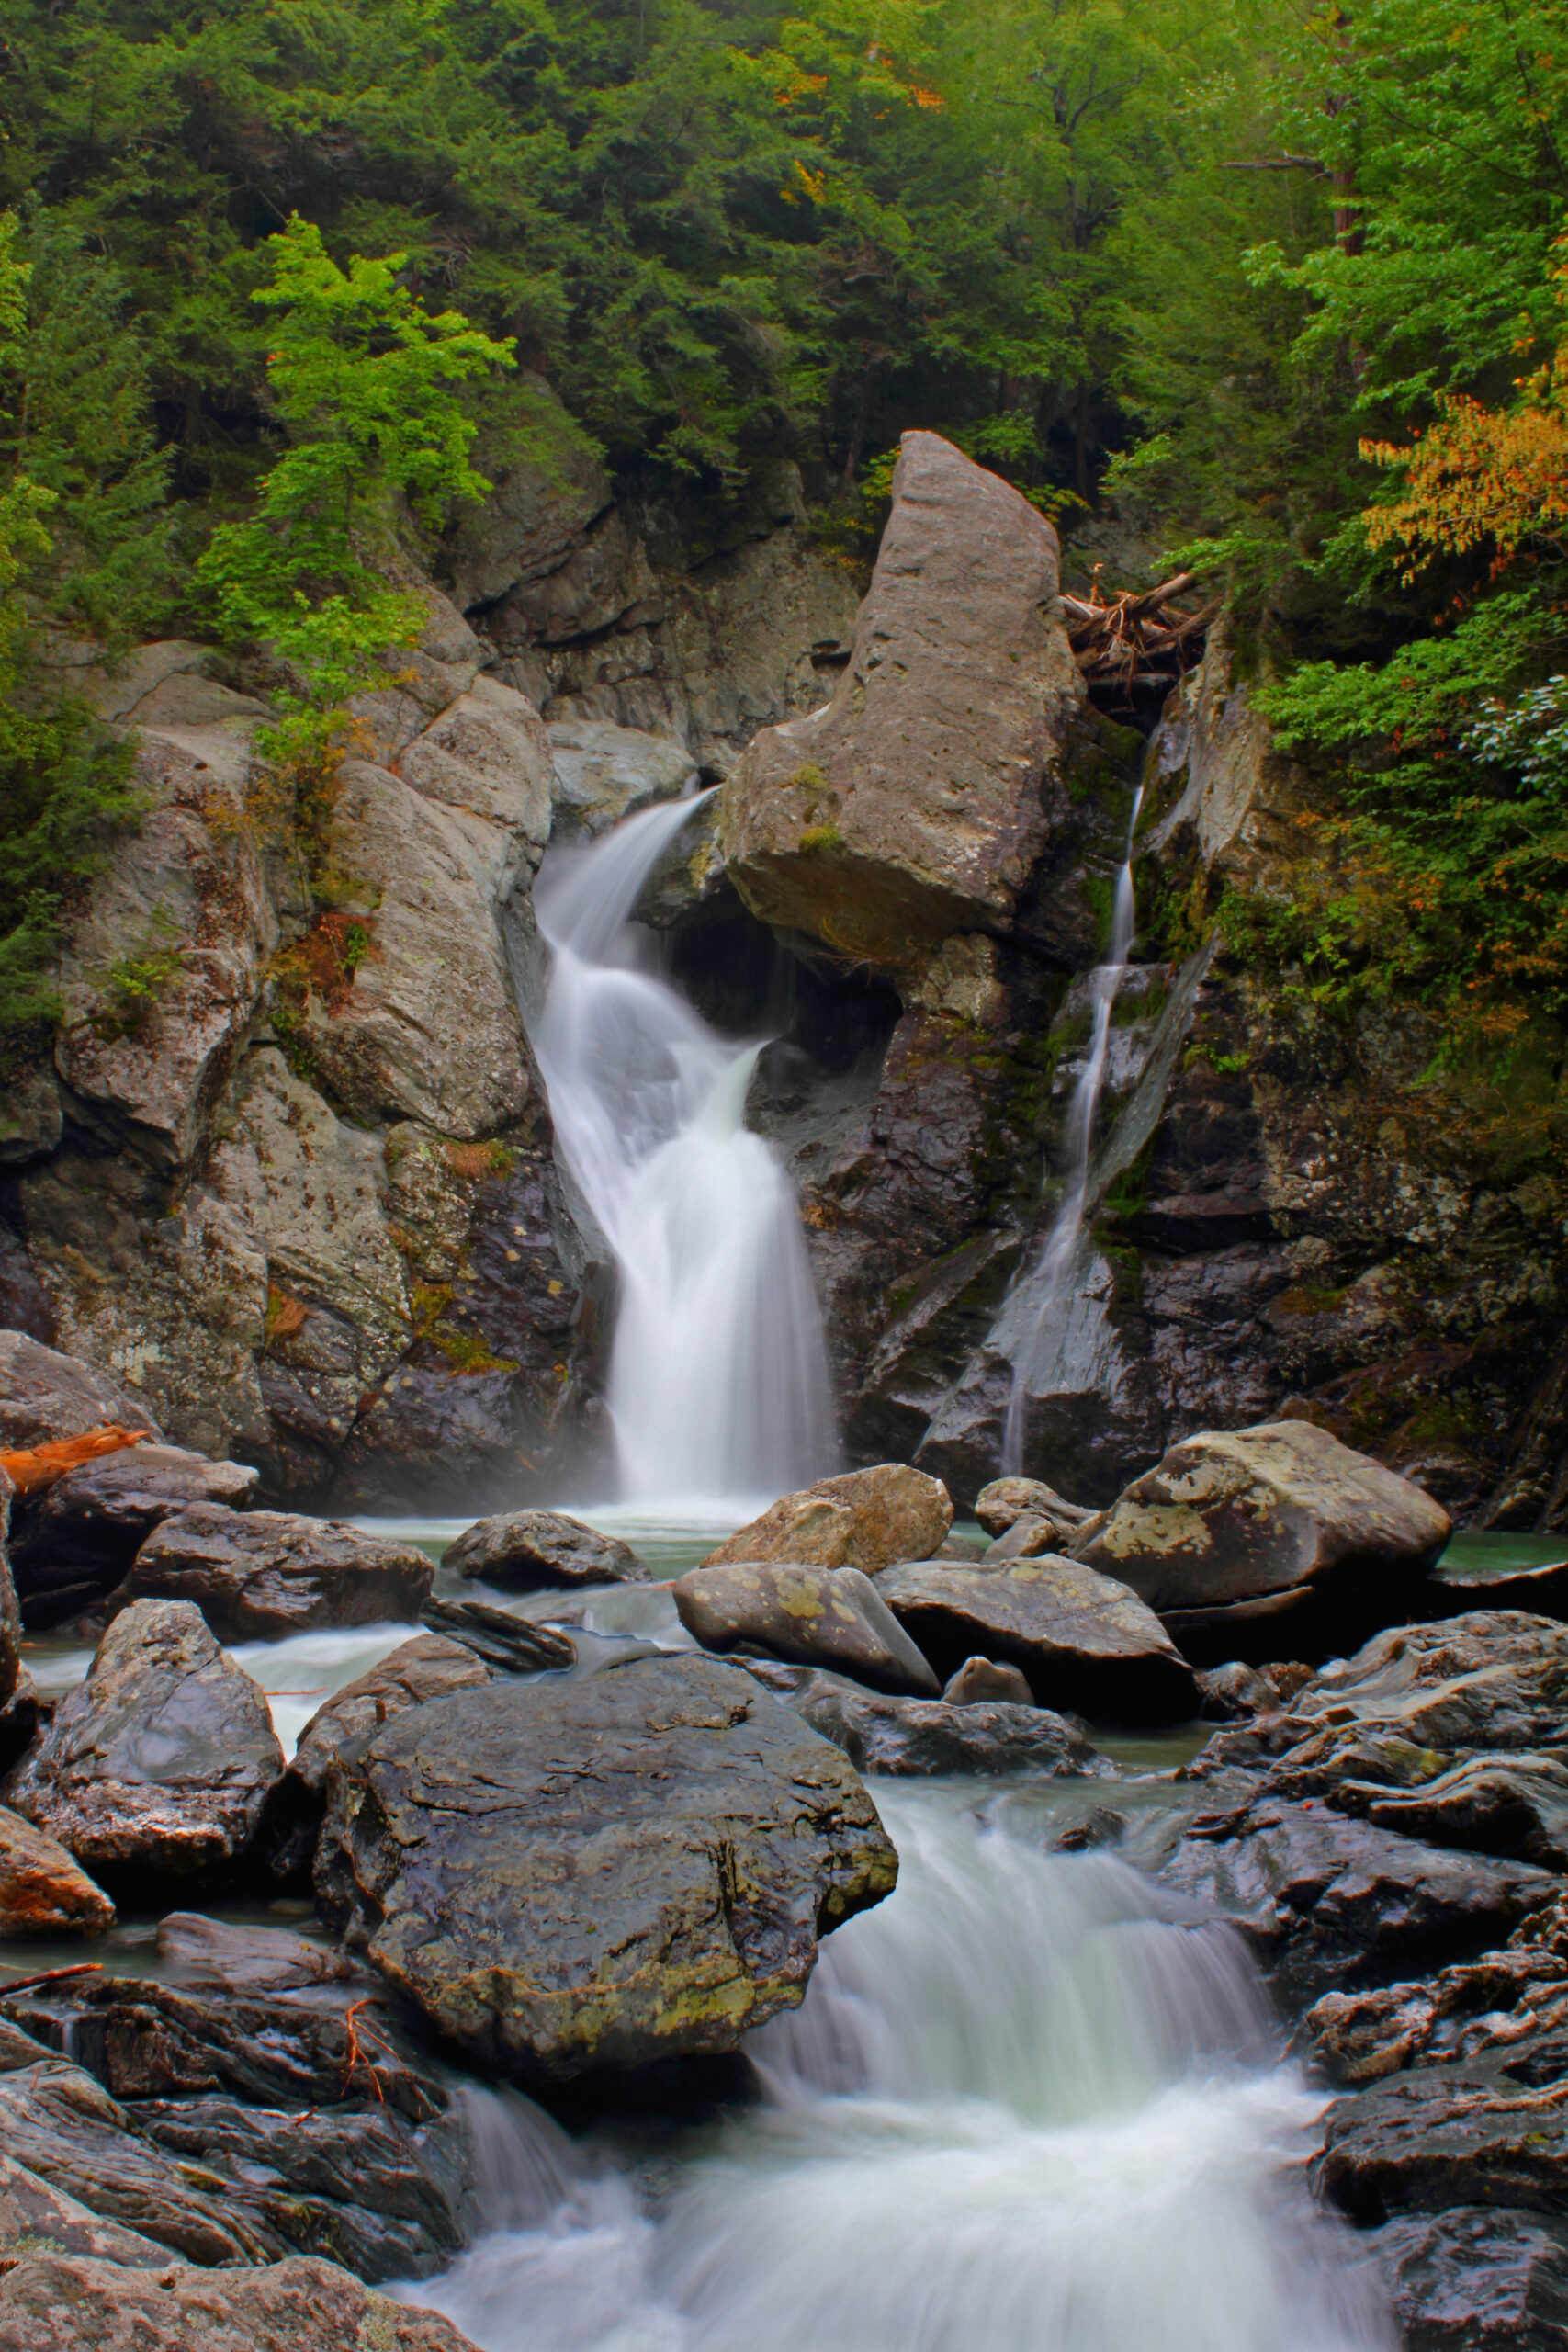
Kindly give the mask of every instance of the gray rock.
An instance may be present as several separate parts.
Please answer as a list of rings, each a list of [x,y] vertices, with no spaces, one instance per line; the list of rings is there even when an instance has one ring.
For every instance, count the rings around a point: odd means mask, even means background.
[[[1568,2143],[1561,2129],[1562,2041],[1530,2048],[1468,2064],[1419,2067],[1336,2102],[1325,2120],[1323,2151],[1315,2168],[1316,2186],[1325,2197],[1364,2227],[1400,2211],[1445,2212],[1461,2207],[1536,2208],[1561,2214],[1568,2203]]]
[[[1477,2208],[1404,2217],[1385,2223],[1362,2242],[1377,2263],[1405,2352],[1560,2352],[1568,2338],[1568,2233],[1538,2212]]]
[[[486,2064],[513,2074],[558,2079],[592,2067],[625,2066],[685,2052],[729,2050],[746,2029],[802,1998],[820,1933],[891,1891],[897,1862],[869,1798],[843,1758],[738,1668],[697,1657],[638,1660],[584,1679],[502,1682],[438,1701],[391,1721],[333,1771],[317,1863],[318,1902],[330,1921],[443,2032]]]
[[[1261,1669],[1235,1659],[1221,1666],[1201,1671],[1195,1677],[1205,1717],[1224,1721],[1247,1720],[1282,1713],[1296,1691],[1311,1679],[1311,1670],[1303,1665],[1290,1664]]]
[[[89,1582],[107,1591],[125,1576],[146,1537],[165,1520],[194,1503],[241,1508],[253,1498],[260,1480],[256,1469],[231,1462],[212,1462],[186,1449],[152,1444],[133,1447],[82,1464],[57,1481],[20,1513],[13,1554],[17,1587],[29,1623],[41,1622],[40,1611],[56,1593],[77,1592]]]
[[[18,1814],[0,1806],[0,1939],[39,1939],[104,1932],[115,1923],[115,1906],[79,1866],[62,1844]]]
[[[186,1602],[141,1601],[128,1609],[106,1631],[84,1683],[66,1694],[43,1738],[0,1785],[0,1799],[52,1836],[95,1875],[127,1872],[183,1877],[231,1864],[248,1848],[283,1761],[263,1691],[221,1652],[197,1609]]]
[[[417,1620],[434,1579],[434,1563],[419,1547],[301,1514],[267,1511],[233,1512],[215,1504],[198,1504],[167,1517],[142,1546],[110,1605],[117,1611],[148,1600],[195,1603],[220,1641],[275,1639],[311,1630]]]
[[[1364,1604],[1368,1587],[1386,1591],[1389,1612],[1399,1611],[1409,1587],[1438,1558],[1451,1531],[1449,1514],[1420,1489],[1307,1421],[1269,1423],[1230,1433],[1205,1432],[1183,1441],[1124,1491],[1100,1527],[1075,1541],[1074,1555],[1127,1582],[1158,1611],[1217,1608],[1335,1581],[1360,1588],[1353,1599]]]
[[[157,2272],[61,2254],[31,2252],[0,2278],[0,2331],[10,2352],[186,2352],[197,2342],[219,2352],[475,2352],[468,2340],[437,2313],[389,2301],[344,2269],[323,2262],[295,2258],[256,2268],[220,2272],[173,2266]]]
[[[650,1574],[646,1563],[626,1544],[563,1512],[523,1510],[478,1521],[452,1544],[442,1557],[444,1568],[512,1590],[525,1591],[647,1579]]]
[[[553,837],[562,841],[596,837],[630,813],[660,801],[678,797],[696,782],[698,770],[684,745],[672,739],[592,719],[552,726],[547,730],[555,768]]]
[[[982,1657],[970,1657],[950,1678],[941,1693],[948,1704],[964,1705],[996,1702],[1032,1705],[1032,1696],[1026,1678],[1017,1667],[998,1663]]]
[[[720,834],[729,876],[755,914],[884,968],[910,970],[955,931],[1007,928],[1051,832],[1055,775],[1084,690],[1055,607],[1058,553],[1055,531],[1011,488],[931,433],[905,434],[878,563],[858,620],[850,664],[825,709],[761,733],[726,782]]]
[[[43,2250],[68,2256],[88,2256],[107,2262],[148,2268],[167,2267],[169,2248],[128,2228],[100,2218],[90,2207],[51,2184],[9,2155],[0,2156],[0,2275]]]
[[[682,1624],[706,1650],[758,1649],[783,1661],[826,1668],[885,1692],[936,1695],[940,1688],[936,1675],[867,1577],[853,1568],[815,1568],[784,1563],[735,1562],[693,1571],[673,1584],[673,1596]]]
[[[940,1673],[951,1673],[976,1651],[1021,1668],[1039,1705],[1066,1707],[1107,1720],[1176,1721],[1194,1713],[1197,1702],[1192,1674],[1150,1611],[1124,1587],[1070,1560],[1047,1555],[998,1569],[917,1563],[896,1567],[877,1578],[878,1591]]]
[[[131,1390],[77,1359],[46,1347],[23,1332],[0,1330],[0,1451],[15,1451],[76,1436],[112,1424],[146,1432],[157,1442],[163,1433]]]
[[[534,1623],[523,1615],[476,1601],[450,1602],[433,1599],[425,1604],[422,1622],[437,1634],[465,1647],[489,1667],[501,1673],[530,1675],[570,1668],[577,1662],[577,1647],[571,1637],[552,1625]]]
[[[981,1489],[975,1501],[974,1515],[987,1533],[996,1538],[1005,1534],[1019,1517],[1026,1513],[1039,1513],[1064,1528],[1077,1529],[1094,1515],[1088,1508],[1070,1503],[1042,1480],[1008,1476],[992,1481]]]
[[[992,1778],[1021,1773],[1052,1777],[1092,1773],[1101,1769],[1101,1759],[1075,1727],[1049,1710],[1006,1702],[962,1702],[872,1695],[833,1676],[818,1673],[805,1679],[788,1702],[807,1724],[844,1752],[858,1771],[901,1777],[965,1774]]]
[[[659,930],[688,930],[740,914],[743,910],[725,871],[718,842],[718,806],[716,798],[705,795],[694,802],[691,819],[680,828],[649,872],[633,910],[633,920]]]
[[[1474,1756],[1411,1787],[1392,1788],[1352,1779],[1338,1780],[1331,1793],[1336,1806],[1382,1827],[1444,1845],[1511,1857],[1559,1871],[1568,1869],[1568,1767],[1560,1755],[1527,1752],[1504,1756]]]
[[[809,1488],[782,1498],[710,1553],[702,1564],[705,1567],[755,1561],[795,1562],[828,1568],[851,1566],[874,1576],[896,1562],[929,1559],[946,1536],[953,1520],[952,1501],[941,1481],[900,1464],[890,1463],[820,1480]]]

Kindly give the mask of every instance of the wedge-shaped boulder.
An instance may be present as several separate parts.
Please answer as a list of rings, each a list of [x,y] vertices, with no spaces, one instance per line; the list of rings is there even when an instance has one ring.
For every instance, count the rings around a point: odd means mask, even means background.
[[[104,1932],[115,1923],[115,1907],[60,1842],[15,1812],[0,1806],[0,1939],[27,1939]]]
[[[868,1795],[843,1757],[738,1667],[704,1657],[644,1658],[586,1679],[499,1682],[408,1711],[340,1761],[333,1775],[315,1872],[319,1905],[328,1920],[443,2032],[486,2064],[525,2077],[562,2079],[593,2067],[626,2067],[683,2053],[730,2050],[745,2030],[802,1999],[821,1934],[892,1891],[897,1861]]]
[[[1021,1669],[1039,1705],[1070,1709],[1109,1721],[1150,1722],[1184,1720],[1197,1712],[1194,1675],[1150,1610],[1124,1586],[1066,1557],[1046,1555],[992,1569],[934,1563],[901,1565],[877,1578],[877,1590],[940,1674],[954,1673],[976,1652]]]
[[[673,1596],[682,1622],[705,1648],[717,1652],[749,1647],[787,1662],[834,1669],[874,1689],[889,1692],[936,1695],[942,1686],[928,1662],[865,1575],[850,1568],[826,1569],[763,1562],[738,1563],[695,1570],[674,1583]]]
[[[1449,1514],[1418,1487],[1308,1422],[1292,1420],[1229,1433],[1202,1432],[1170,1449],[1156,1467],[1132,1483],[1102,1520],[1089,1523],[1073,1547],[1076,1556],[1128,1584],[1160,1613],[1221,1608],[1326,1582],[1387,1594],[1390,1611],[1397,1610],[1423,1571],[1435,1563],[1452,1531]]]
[[[33,2249],[0,2278],[0,2336],[10,2352],[189,2352],[197,2344],[215,2352],[475,2352],[470,2341],[438,2313],[392,2302],[333,2263],[300,2258],[220,2273],[175,2265],[157,2271]]]
[[[525,1591],[648,1579],[647,1565],[628,1545],[565,1513],[529,1510],[497,1515],[476,1521],[446,1549],[442,1565],[468,1578],[480,1579],[505,1589]]]
[[[951,1498],[942,1481],[901,1464],[886,1464],[818,1481],[812,1487],[783,1498],[706,1556],[705,1568],[737,1562],[787,1561],[825,1567],[854,1566],[872,1576],[897,1562],[931,1558],[946,1537],[953,1517]]]
[[[434,1564],[419,1547],[299,1514],[267,1511],[237,1512],[214,1505],[198,1505],[171,1516],[143,1544],[110,1606],[119,1610],[149,1598],[194,1602],[220,1639],[229,1641],[276,1639],[310,1630],[417,1621],[434,1582]]]
[[[127,1608],[106,1631],[85,1681],[63,1698],[46,1735],[0,1786],[0,1800],[54,1837],[91,1872],[187,1876],[231,1864],[249,1847],[283,1761],[263,1690],[221,1651],[197,1609],[186,1602],[150,1600]]]

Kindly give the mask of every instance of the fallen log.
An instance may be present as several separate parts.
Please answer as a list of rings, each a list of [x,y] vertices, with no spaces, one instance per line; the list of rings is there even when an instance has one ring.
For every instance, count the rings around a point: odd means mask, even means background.
[[[0,1453],[0,1469],[7,1474],[17,1495],[26,1497],[39,1494],[80,1464],[123,1449],[150,1442],[148,1432],[127,1430],[118,1425],[107,1425],[72,1438],[46,1442],[28,1449]]]

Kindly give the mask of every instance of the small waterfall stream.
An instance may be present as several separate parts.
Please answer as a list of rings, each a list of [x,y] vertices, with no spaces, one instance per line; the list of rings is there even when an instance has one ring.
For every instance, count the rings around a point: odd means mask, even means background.
[[[687,800],[645,809],[589,847],[550,852],[535,888],[538,926],[553,956],[547,994],[535,1040],[561,1152],[609,1243],[618,1270],[620,1295],[607,1388],[622,1494],[643,1499],[770,1499],[835,1466],[829,1384],[818,1311],[790,1182],[769,1144],[744,1128],[745,1098],[761,1044],[739,1047],[717,1036],[653,967],[651,935],[630,920],[644,881],[694,807]]]
[[[1001,1325],[1009,1333],[1013,1376],[1003,1437],[1001,1469],[1010,1476],[1022,1471],[1026,1395],[1049,1376],[1062,1340],[1081,1266],[1085,1216],[1096,1119],[1105,1079],[1113,1011],[1135,932],[1136,910],[1132,862],[1133,846],[1144,796],[1142,785],[1134,797],[1123,858],[1115,883],[1111,935],[1106,956],[1091,974],[1092,1022],[1088,1055],[1072,1097],[1066,1127],[1066,1182],[1065,1191],[1034,1267],[1002,1312]]]

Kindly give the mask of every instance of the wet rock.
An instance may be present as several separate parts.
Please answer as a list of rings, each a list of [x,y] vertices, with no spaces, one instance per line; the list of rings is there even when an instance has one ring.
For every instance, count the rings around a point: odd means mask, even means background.
[[[273,1640],[306,1631],[417,1619],[434,1581],[434,1564],[418,1547],[299,1514],[269,1511],[235,1512],[215,1505],[197,1505],[168,1517],[142,1546],[110,1605],[117,1611],[148,1600],[195,1603],[220,1641]]]
[[[1101,1760],[1081,1734],[1059,1715],[1030,1703],[992,1701],[971,1702],[873,1696],[835,1676],[818,1673],[805,1679],[788,1702],[809,1725],[842,1750],[858,1771],[904,1777],[962,1774],[1003,1778],[1016,1773],[1055,1776],[1090,1773],[1101,1769]]]
[[[1558,2352],[1568,2338],[1568,2233],[1540,2213],[1482,2208],[1403,2218],[1387,2222],[1364,2242],[1377,2262],[1405,2352]]]
[[[535,1623],[522,1616],[476,1601],[450,1602],[432,1600],[425,1604],[422,1621],[434,1631],[461,1645],[490,1667],[503,1673],[528,1674],[566,1669],[576,1662],[577,1649],[570,1637],[551,1625]]]
[[[820,1933],[890,1892],[897,1865],[872,1804],[843,1758],[738,1668],[698,1657],[637,1660],[586,1679],[502,1682],[438,1701],[390,1722],[333,1771],[317,1863],[318,1901],[328,1919],[444,2032],[490,2066],[540,2078],[733,2047],[740,2032],[802,1998]]]
[[[310,1867],[324,1807],[326,1781],[333,1761],[339,1754],[405,1709],[490,1681],[491,1669],[466,1644],[429,1632],[406,1642],[369,1671],[333,1694],[310,1719],[299,1737],[294,1756],[269,1797],[263,1838],[268,1866],[278,1879],[291,1879]]]
[[[197,2342],[216,2352],[474,2352],[467,2338],[438,2314],[389,2301],[333,2264],[298,2258],[221,2274],[174,2266],[156,2272],[60,2254],[32,2251],[0,2278],[0,2332],[11,2352],[183,2352]]]
[[[725,786],[720,834],[729,875],[754,914],[885,968],[910,969],[957,930],[1000,930],[1010,922],[1051,834],[1064,743],[1084,695],[1055,606],[1058,554],[1055,532],[1010,487],[931,433],[906,433],[893,487],[894,503],[869,594],[860,611],[850,664],[827,707],[759,735]]]
[[[1560,1561],[1500,1572],[1484,1560],[1443,1557],[1430,1572],[1423,1592],[1422,1613],[1437,1617],[1482,1610],[1513,1610],[1561,1618],[1568,1616],[1568,1555]]]
[[[1264,1798],[1232,1814],[1199,1817],[1158,1873],[1166,1883],[1245,1927],[1280,1996],[1291,2008],[1303,2008],[1328,1991],[1389,1982],[1416,1966],[1466,1957],[1497,1942],[1551,1894],[1554,1883],[1547,1873],[1518,1863],[1450,1852],[1350,1819],[1322,1802]]]
[[[1302,2018],[1299,2039],[1337,2084],[1358,2085],[1377,2081],[1423,2062],[1483,2058],[1541,2036],[1568,2037],[1568,1961],[1559,1950],[1527,1941],[1534,1923],[1527,1921],[1504,1950],[1438,1971],[1425,1978],[1359,1992],[1326,1994]]]
[[[1196,1711],[1197,1698],[1192,1674],[1150,1611],[1126,1588],[1068,1559],[1048,1556],[997,1568],[904,1564],[877,1578],[877,1590],[940,1673],[951,1673],[977,1650],[1021,1669],[1039,1705],[1065,1707],[1109,1721],[1182,1721]]]
[[[0,1785],[0,1799],[63,1844],[81,1864],[111,1883],[121,1873],[186,1876],[232,1864],[248,1848],[283,1761],[264,1694],[220,1650],[197,1610],[188,1603],[148,1600],[127,1609],[106,1631],[85,1681],[62,1699],[43,1738]]]
[[[1111,1807],[1095,1806],[1080,1820],[1073,1824],[1053,1841],[1052,1851],[1064,1853],[1094,1851],[1120,1842],[1128,1828],[1127,1816]]]
[[[567,842],[595,837],[627,815],[659,801],[678,797],[697,780],[697,767],[684,745],[672,739],[595,719],[551,726],[547,730],[555,774],[553,839]]]
[[[740,1562],[793,1561],[826,1568],[851,1566],[873,1576],[897,1561],[928,1559],[946,1536],[953,1520],[952,1501],[941,1481],[899,1464],[890,1463],[818,1481],[812,1487],[781,1498],[705,1558],[704,1568]]]
[[[1203,1432],[1170,1449],[1157,1466],[1130,1485],[1096,1532],[1086,1531],[1074,1544],[1075,1555],[1127,1582],[1159,1612],[1247,1603],[1333,1581],[1354,1589],[1353,1607],[1402,1611],[1407,1591],[1440,1553],[1451,1531],[1448,1513],[1417,1487],[1307,1421],[1286,1421],[1228,1433]]]
[[[1445,1845],[1512,1857],[1559,1871],[1568,1869],[1568,1765],[1558,1756],[1528,1752],[1506,1758],[1476,1756],[1413,1787],[1390,1789],[1368,1782],[1342,1779],[1333,1790],[1334,1804],[1382,1827]]]
[[[1077,1529],[1095,1515],[1086,1507],[1069,1503],[1043,1481],[1018,1476],[1006,1476],[993,1480],[981,1489],[975,1501],[974,1515],[988,1534],[1000,1538],[1024,1513],[1038,1513],[1064,1528]]]
[[[41,2250],[148,2268],[167,2267],[170,2252],[165,2245],[102,2218],[67,2192],[52,2186],[10,2156],[0,2154],[0,2276]]]
[[[83,1362],[44,1345],[21,1331],[0,1331],[0,1451],[18,1451],[113,1424],[142,1431],[160,1442],[162,1432],[130,1389]]]
[[[705,1649],[720,1652],[752,1647],[787,1662],[828,1668],[879,1690],[935,1695],[940,1688],[936,1675],[867,1577],[853,1568],[825,1569],[764,1562],[734,1562],[694,1570],[673,1584],[673,1598],[682,1623]]]
[[[21,1626],[19,1608],[11,1565],[10,1536],[14,1495],[13,1482],[4,1468],[0,1466],[0,1743],[4,1742],[6,1729],[4,1717],[15,1702],[23,1675],[20,1658]]]
[[[18,1814],[0,1806],[0,1938],[28,1939],[105,1932],[115,1921],[115,1906],[75,1861],[63,1846]]]
[[[1198,1673],[1195,1677],[1205,1717],[1225,1721],[1240,1721],[1282,1713],[1294,1695],[1313,1679],[1311,1668],[1295,1662],[1256,1668],[1236,1659]]]
[[[1418,2067],[1337,2102],[1325,2119],[1323,2149],[1314,2171],[1319,2190],[1363,2227],[1375,2226],[1393,2213],[1471,2207],[1536,2208],[1561,2213],[1568,2200],[1568,2141],[1562,2130],[1563,2043],[1558,2041],[1546,2066],[1533,2050],[1470,2064]]]
[[[521,1510],[479,1520],[457,1539],[445,1553],[442,1566],[509,1590],[528,1591],[557,1587],[569,1588],[649,1578],[648,1565],[626,1544],[559,1511]]]
[[[951,1677],[942,1690],[942,1697],[948,1704],[965,1705],[991,1702],[1033,1704],[1027,1679],[1018,1668],[998,1663],[983,1657],[971,1657]]]
[[[185,1449],[152,1444],[137,1446],[83,1464],[54,1483],[19,1515],[12,1557],[28,1625],[54,1622],[53,1606],[67,1597],[79,1611],[86,1586],[106,1593],[124,1577],[145,1538],[166,1519],[191,1504],[205,1503],[236,1509],[250,1501],[260,1481],[256,1469],[231,1462],[213,1462]]]

